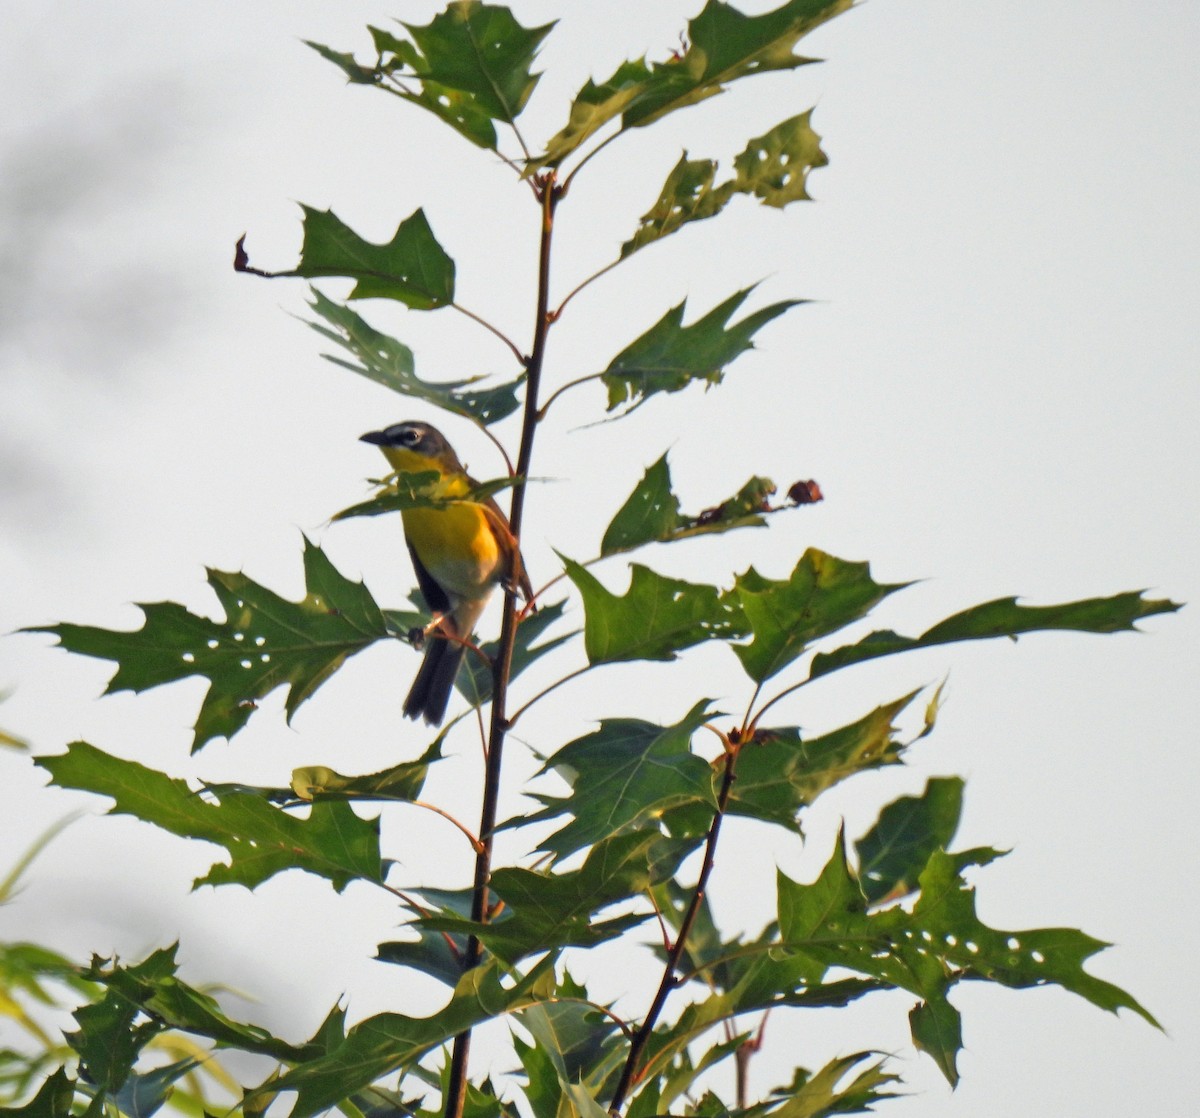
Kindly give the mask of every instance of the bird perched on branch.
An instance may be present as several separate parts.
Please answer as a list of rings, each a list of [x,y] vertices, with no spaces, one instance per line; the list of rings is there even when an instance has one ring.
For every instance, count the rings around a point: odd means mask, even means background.
[[[532,600],[532,590],[517,543],[506,518],[492,497],[470,498],[477,484],[467,473],[446,438],[432,425],[410,420],[361,436],[361,441],[378,445],[394,470],[406,473],[436,472],[439,476],[433,492],[446,505],[402,509],[405,535],[420,590],[434,618],[424,633],[430,637],[420,668],[403,706],[404,715],[437,726],[443,721],[450,693],[476,624],[498,583],[516,583],[526,598]]]

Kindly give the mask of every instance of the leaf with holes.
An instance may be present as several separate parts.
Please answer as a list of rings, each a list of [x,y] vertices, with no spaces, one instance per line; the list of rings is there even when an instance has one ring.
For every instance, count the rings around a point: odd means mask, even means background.
[[[918,876],[936,850],[949,848],[961,816],[964,781],[960,778],[930,778],[922,795],[901,797],[884,808],[874,826],[855,844],[859,862],[859,878],[868,902],[878,903],[906,895],[916,889]]]
[[[734,161],[735,177],[716,184],[717,163],[713,160],[688,160],[686,152],[670,173],[654,206],[642,216],[634,236],[621,247],[620,258],[624,259],[640,249],[676,232],[687,224],[716,216],[736,194],[753,195],[771,207],[781,208],[794,201],[811,200],[807,190],[807,176],[811,170],[827,165],[828,161],[820,146],[820,138],[810,125],[811,110],[780,123],[763,135],[751,140]]]
[[[513,413],[520,406],[516,391],[522,382],[521,378],[489,387],[479,386],[488,376],[482,375],[448,381],[425,381],[415,374],[415,361],[412,351],[398,340],[376,329],[346,305],[333,301],[314,288],[312,308],[328,325],[310,321],[312,328],[347,351],[353,360],[325,354],[326,359],[402,395],[428,402],[446,411],[472,419],[486,425],[495,423]]]
[[[974,891],[961,878],[965,868],[985,865],[1000,855],[996,850],[982,849],[953,854],[935,850],[919,877],[919,896],[911,912],[898,905],[868,914],[866,898],[846,860],[844,837],[840,835],[832,857],[816,881],[804,886],[779,874],[778,915],[782,946],[818,966],[818,982],[824,969],[837,967],[873,977],[917,995],[925,1005],[911,1019],[915,1044],[929,1051],[952,1083],[956,1076],[956,1011],[945,999],[955,983],[964,979],[984,979],[1015,988],[1055,983],[1105,1009],[1129,1008],[1157,1026],[1153,1017],[1125,991],[1085,972],[1083,962],[1106,945],[1074,929],[1042,929],[1018,932],[997,931],[981,923],[975,913]]]
[[[287,601],[240,573],[208,570],[208,579],[226,615],[222,623],[194,615],[174,602],[139,605],[146,619],[139,631],[115,631],[65,623],[28,630],[53,633],[67,651],[114,661],[119,665],[105,692],[140,691],[198,674],[211,681],[196,722],[193,750],[218,737],[230,737],[243,727],[260,699],[281,685],[289,688],[285,707],[289,721],[301,704],[352,655],[389,634],[385,618],[363,584],[346,579],[333,566],[320,548],[306,539],[303,559],[308,594],[299,602]]]
[[[726,639],[743,634],[744,627],[736,605],[714,587],[668,578],[638,564],[632,564],[629,590],[622,597],[611,593],[581,565],[564,558],[567,575],[580,591],[585,611],[585,650],[592,665],[627,660],[673,660],[682,649],[709,639]]]
[[[761,309],[730,325],[730,320],[753,289],[747,288],[737,293],[690,325],[682,324],[687,301],[671,309],[653,326],[613,359],[600,377],[608,391],[608,412],[622,406],[626,415],[655,394],[678,392],[695,382],[716,385],[723,379],[726,367],[742,354],[753,348],[753,336],[766,324],[801,302],[797,300],[782,301]]]
[[[635,719],[604,719],[599,730],[571,742],[547,760],[541,772],[554,771],[572,787],[569,797],[542,796],[543,810],[519,820],[523,824],[569,815],[569,822],[540,846],[560,857],[619,834],[644,829],[666,809],[688,802],[700,802],[713,812],[717,808],[709,764],[689,751],[691,738],[710,716],[707,701],[701,701],[678,723],[666,727]]]
[[[319,801],[313,804],[307,818],[298,818],[254,793],[227,792],[220,800],[197,793],[184,782],[138,764],[108,754],[85,742],[74,742],[65,753],[36,759],[58,785],[114,798],[112,813],[126,813],[181,837],[204,840],[226,848],[230,864],[216,864],[195,885],[239,884],[251,888],[288,869],[301,869],[326,878],[340,891],[352,880],[359,878],[378,883],[383,880],[378,820],[361,820],[344,801]]]
[[[783,506],[772,508],[768,500],[777,488],[768,478],[752,477],[737,493],[716,505],[695,515],[684,515],[672,486],[667,458],[666,454],[647,469],[642,479],[608,526],[601,545],[601,555],[605,557],[655,542],[666,542],[700,535],[724,532],[739,528],[764,526],[766,514],[783,510]]]

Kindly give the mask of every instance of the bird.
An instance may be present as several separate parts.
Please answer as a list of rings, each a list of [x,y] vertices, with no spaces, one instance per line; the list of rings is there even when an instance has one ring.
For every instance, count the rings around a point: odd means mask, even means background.
[[[433,618],[423,633],[434,637],[426,645],[423,661],[403,705],[403,715],[437,727],[443,721],[451,692],[474,628],[498,583],[515,584],[530,602],[533,592],[517,542],[506,517],[491,497],[472,499],[468,495],[479,485],[469,476],[446,437],[432,425],[417,421],[407,421],[361,435],[360,440],[378,446],[395,471],[413,473],[436,471],[439,477],[432,493],[453,502],[437,507],[406,508],[401,511],[404,531],[418,585]]]

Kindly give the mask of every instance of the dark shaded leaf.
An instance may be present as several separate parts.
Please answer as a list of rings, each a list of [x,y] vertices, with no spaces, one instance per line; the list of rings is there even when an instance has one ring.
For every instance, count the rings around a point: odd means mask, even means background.
[[[15,1107],[0,1107],[0,1118],[70,1118],[75,1094],[75,1084],[67,1075],[63,1068],[57,1068],[43,1083],[34,1098],[23,1106]]]
[[[678,652],[702,641],[740,635],[745,631],[735,603],[714,587],[668,578],[638,564],[631,564],[631,586],[623,597],[612,594],[581,565],[564,558],[567,575],[580,591],[585,613],[584,646],[591,665],[627,660],[674,660]]]
[[[701,802],[716,811],[710,766],[689,751],[692,735],[710,716],[706,699],[700,702],[678,723],[665,727],[634,719],[603,720],[600,729],[565,746],[547,761],[541,772],[552,769],[572,786],[572,795],[560,798],[542,797],[545,809],[521,821],[532,822],[568,814],[572,819],[541,846],[559,857],[617,835],[646,828],[663,810],[687,802]]]
[[[291,1069],[271,1085],[274,1091],[297,1091],[292,1118],[307,1118],[335,1105],[390,1073],[410,1065],[458,1033],[486,1021],[520,1010],[554,995],[553,958],[549,958],[508,987],[502,985],[496,964],[484,963],[461,977],[448,1004],[429,1018],[415,1018],[396,1013],[382,1013],[360,1022],[327,1054]]]
[[[618,834],[594,844],[579,870],[554,873],[505,866],[492,872],[491,887],[506,907],[486,925],[445,915],[420,918],[417,925],[431,930],[451,932],[461,936],[474,934],[500,959],[511,966],[528,955],[566,946],[590,947],[613,938],[653,916],[651,910],[596,919],[596,914],[606,907],[644,893],[653,884],[672,875],[693,844],[670,840],[656,831]]]
[[[733,647],[750,679],[760,683],[774,675],[806,652],[813,642],[861,618],[888,595],[902,588],[905,584],[877,584],[871,577],[868,564],[844,561],[810,547],[786,580],[769,580],[751,567],[737,579],[730,596],[737,601],[753,636],[751,643]]]
[[[170,1096],[175,1082],[195,1069],[201,1063],[197,1059],[187,1058],[146,1072],[132,1074],[112,1099],[122,1113],[132,1118],[148,1118],[157,1112]]]
[[[948,848],[957,829],[961,814],[964,781],[960,778],[930,778],[922,795],[900,797],[882,810],[876,823],[855,845],[859,863],[859,879],[867,900],[873,904],[905,895],[916,889],[918,876],[925,867],[935,850]]]
[[[325,354],[328,360],[404,396],[427,401],[444,410],[476,420],[486,425],[494,423],[515,412],[520,404],[516,392],[524,377],[490,387],[478,387],[488,377],[480,375],[459,380],[435,382],[421,379],[415,373],[415,361],[412,351],[398,340],[376,329],[346,305],[330,299],[312,288],[312,308],[327,324],[308,322],[312,328],[347,351],[353,360]]]
[[[418,210],[401,224],[389,242],[378,244],[363,239],[330,211],[319,211],[304,205],[304,236],[300,261],[295,270],[286,274],[305,278],[346,277],[356,281],[349,298],[384,297],[394,299],[413,309],[430,310],[451,304],[454,298],[455,264],[436,239],[422,210]]]
[[[608,390],[607,411],[623,406],[626,415],[655,394],[677,392],[698,381],[710,385],[721,383],[727,366],[743,353],[753,348],[753,336],[766,324],[802,301],[796,300],[781,301],[752,313],[730,326],[729,321],[754,288],[747,288],[737,293],[690,325],[682,324],[686,301],[671,309],[653,326],[614,358],[600,377]]]
[[[493,121],[512,124],[525,106],[540,76],[530,73],[536,51],[554,24],[524,29],[507,8],[465,0],[454,0],[426,26],[402,24],[412,39],[409,43],[375,27],[371,29],[379,57],[374,72],[398,80],[388,87],[407,100],[430,111],[478,146],[495,150],[497,142]]]
[[[1177,611],[1181,605],[1167,600],[1148,600],[1141,591],[1044,607],[1023,606],[1014,598],[999,599],[963,611],[937,624],[918,637],[907,637],[888,631],[873,632],[856,643],[814,657],[810,675],[814,678],[859,662],[886,655],[953,642],[1006,636],[1013,637],[1029,632],[1059,630],[1100,633],[1136,630],[1135,622],[1145,617]]]
[[[229,865],[217,864],[195,885],[240,884],[250,888],[287,869],[301,869],[327,878],[338,891],[356,877],[380,883],[383,871],[379,850],[378,820],[361,820],[345,802],[332,800],[313,803],[307,819],[297,818],[255,794],[229,793],[216,802],[193,791],[183,782],[136,763],[116,758],[84,742],[74,742],[64,754],[36,758],[58,785],[112,797],[116,801],[110,812],[129,814],[182,837],[198,839],[224,846],[230,857]]]
[[[896,736],[895,718],[912,702],[916,691],[877,708],[852,724],[808,741],[795,727],[762,729],[740,747],[736,779],[728,806],[729,812],[794,828],[798,813],[828,788],[860,772],[896,763],[905,746]]]
[[[66,623],[27,630],[53,633],[68,651],[118,662],[118,668],[105,692],[139,691],[195,675],[207,677],[211,684],[202,703],[196,724],[193,751],[216,737],[230,737],[244,726],[259,700],[279,686],[289,686],[286,709],[289,720],[300,705],[352,655],[389,634],[384,617],[363,584],[346,579],[334,568],[320,548],[305,539],[304,561],[307,595],[297,603],[289,602],[240,573],[208,570],[208,580],[223,607],[226,621],[218,622],[194,615],[181,606],[170,602],[139,605],[146,618],[142,628],[134,632],[114,631]]]

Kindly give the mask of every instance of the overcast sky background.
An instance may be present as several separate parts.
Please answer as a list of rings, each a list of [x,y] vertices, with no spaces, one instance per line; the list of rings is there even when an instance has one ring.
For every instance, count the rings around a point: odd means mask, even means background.
[[[730,161],[750,137],[810,106],[832,164],[809,180],[818,203],[771,212],[744,201],[644,252],[575,301],[551,338],[548,386],[594,371],[685,296],[694,316],[755,281],[754,307],[792,296],[815,300],[769,326],[719,389],[656,400],[622,423],[587,427],[603,410],[600,388],[580,388],[551,413],[535,461],[524,548],[537,583],[554,573],[553,547],[582,560],[648,464],[668,448],[685,510],[713,504],[752,474],[819,480],[827,502],[775,518],[771,527],[639,555],[662,572],[723,584],[749,564],[781,578],[807,545],[871,564],[879,581],[925,580],[887,603],[877,624],[912,633],[963,607],[1009,593],[1039,604],[1147,587],[1181,601],[1200,599],[1196,280],[1200,9],[1185,0],[903,4],[873,0],[812,35],[805,47],[827,64],[759,79],[615,144],[581,176],[561,214],[554,282],[560,297],[627,240],[681,152]],[[322,360],[323,341],[304,326],[304,286],[233,274],[232,245],[243,231],[258,266],[289,268],[299,247],[299,202],[332,209],[363,234],[382,241],[420,204],[458,266],[459,300],[528,343],[538,214],[507,169],[406,105],[345,83],[301,39],[366,50],[366,23],[426,22],[440,5],[406,2],[16,3],[0,51],[0,572],[0,630],[64,620],[136,628],[134,601],[175,600],[214,613],[202,567],[241,570],[291,599],[301,596],[300,532],[307,532],[386,605],[400,605],[413,585],[398,526],[380,518],[327,526],[383,466],[357,435],[401,419],[438,417]],[[721,849],[712,895],[719,916],[754,931],[771,915],[775,866],[808,881],[827,858],[839,822],[859,836],[883,804],[941,774],[969,778],[959,843],[1014,850],[977,876],[982,919],[1002,929],[1073,925],[1114,944],[1089,969],[1131,990],[1166,1026],[1165,1037],[1128,1014],[1116,1019],[1057,989],[1017,992],[977,984],[956,990],[966,1044],[957,1093],[909,1043],[905,994],[839,1012],[773,1018],[753,1082],[761,1091],[835,1055],[868,1047],[892,1052],[915,1097],[879,1107],[891,1116],[1192,1115],[1200,1040],[1196,967],[1197,612],[1146,621],[1146,636],[1041,635],[869,665],[808,690],[779,715],[818,733],[951,672],[938,731],[910,751],[908,768],[857,778],[824,799],[805,821],[807,842],[735,821]],[[77,956],[116,951],[129,960],[180,935],[185,978],[226,981],[260,1000],[229,1007],[299,1040],[344,993],[352,1020],[389,1007],[431,1013],[441,988],[369,957],[398,927],[395,907],[355,885],[339,898],[323,882],[286,874],[257,890],[187,891],[217,853],[99,813],[98,800],[51,790],[23,756],[0,753],[0,873],[52,819],[87,811],[39,860],[23,893],[0,913],[0,939],[35,939]],[[0,725],[52,753],[77,737],[183,777],[279,784],[305,763],[364,773],[420,753],[428,736],[398,715],[417,657],[397,643],[354,658],[286,728],[276,692],[238,738],[187,756],[202,681],[95,701],[113,668],[54,650],[44,636],[0,639]],[[516,2],[525,26],[564,17],[540,56],[546,75],[525,118],[535,141],[560,127],[569,95],[628,56],[665,57],[699,2]],[[549,754],[608,714],[676,720],[702,695],[740,710],[748,689],[727,651],[701,647],[678,665],[615,666],[559,691],[519,727],[520,742]],[[466,319],[367,302],[358,311],[413,346],[422,376],[513,372],[507,351]],[[449,828],[402,808],[385,822],[385,839],[412,882],[469,878],[470,854]],[[575,966],[631,1016],[645,1008],[653,965],[598,952]],[[446,802],[475,781],[478,748],[468,733],[427,791]],[[478,477],[501,472],[492,450],[467,423],[441,424]],[[521,745],[511,751],[514,781],[535,764]],[[615,589],[626,577],[618,560],[600,574]]]

